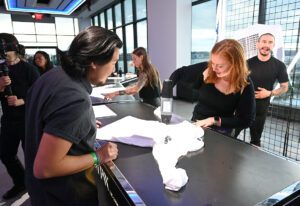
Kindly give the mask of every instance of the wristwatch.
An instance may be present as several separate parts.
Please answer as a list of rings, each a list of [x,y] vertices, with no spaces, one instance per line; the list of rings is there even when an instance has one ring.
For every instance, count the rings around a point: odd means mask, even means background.
[[[218,126],[220,119],[220,117],[218,116],[214,116],[214,121],[213,125]]]

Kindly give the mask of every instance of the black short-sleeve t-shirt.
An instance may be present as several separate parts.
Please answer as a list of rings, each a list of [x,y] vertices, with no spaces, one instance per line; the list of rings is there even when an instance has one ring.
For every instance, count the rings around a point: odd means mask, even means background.
[[[26,126],[25,149],[26,179],[30,196],[33,205],[97,205],[97,192],[95,184],[95,179],[93,175],[93,168],[71,175],[41,180],[35,178],[33,174],[33,165],[43,132],[57,136],[73,143],[68,153],[70,155],[80,155],[89,153],[93,150],[96,133],[96,129],[95,118],[89,95],[92,90],[91,86],[88,81],[84,79],[78,80],[71,79],[61,68],[51,70],[39,78],[28,92],[26,110]]]
[[[277,59],[273,57],[272,57],[267,61],[260,61],[257,56],[256,56],[251,58],[247,61],[249,68],[250,72],[251,70],[250,76],[253,82],[255,91],[256,90],[258,90],[257,87],[261,87],[266,89],[268,90],[272,90],[276,79],[279,83],[288,82],[288,76],[286,67],[284,63]]]
[[[272,56],[268,61],[260,61],[257,56],[254,56],[247,61],[250,72],[251,70],[250,76],[253,82],[254,86],[254,90],[257,91],[259,87],[264,88],[268,90],[273,90],[274,85],[277,80],[280,83],[288,82],[288,76],[286,67],[284,63],[277,59]],[[257,115],[264,114],[267,112],[268,107],[270,103],[270,98],[265,98],[263,99],[256,99],[256,113]]]

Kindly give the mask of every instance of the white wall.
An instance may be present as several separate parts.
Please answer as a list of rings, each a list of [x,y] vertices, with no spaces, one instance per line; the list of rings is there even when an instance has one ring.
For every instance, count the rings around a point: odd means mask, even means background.
[[[148,35],[148,51],[153,64],[157,66],[162,80],[168,78],[174,70],[184,65],[189,65],[191,61],[191,9],[191,0],[148,0],[147,3]]]

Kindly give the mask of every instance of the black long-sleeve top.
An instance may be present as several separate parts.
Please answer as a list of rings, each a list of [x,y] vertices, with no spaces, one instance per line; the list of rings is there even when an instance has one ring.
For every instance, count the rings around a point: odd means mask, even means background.
[[[244,88],[242,92],[232,93],[227,95],[221,92],[216,88],[214,84],[205,84],[204,79],[203,73],[205,69],[201,71],[201,76],[195,84],[195,86],[199,91],[200,96],[199,97],[198,102],[194,109],[193,114],[192,121],[194,121],[208,118],[209,117],[219,116],[221,119],[221,128],[244,128],[249,127],[255,118],[255,97],[253,84],[249,77],[249,84]]]
[[[18,99],[22,99],[26,102],[26,98],[27,92],[28,90],[39,76],[39,75],[36,68],[27,62],[21,61],[20,62],[14,65],[9,66],[9,76],[11,80],[11,84],[10,86],[12,90],[12,94],[16,96],[17,96]],[[2,117],[3,119],[14,120],[23,120],[25,117],[25,105],[18,106],[16,107],[12,106],[8,106],[6,96],[5,98],[6,93],[5,92],[1,92],[0,94],[0,98],[2,106],[3,115]]]

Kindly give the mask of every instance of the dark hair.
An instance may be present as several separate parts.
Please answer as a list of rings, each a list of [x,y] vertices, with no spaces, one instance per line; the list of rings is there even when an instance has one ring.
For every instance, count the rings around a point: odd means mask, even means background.
[[[19,56],[20,54],[23,58],[25,56],[26,52],[25,46],[23,44],[19,44]]]
[[[116,34],[106,29],[99,27],[95,26],[91,26],[82,31],[75,37],[70,46],[68,52],[59,51],[60,55],[60,59],[62,67],[66,72],[70,76],[74,78],[79,78],[86,77],[87,73],[90,68],[91,62],[99,65],[103,65],[107,63],[111,60],[115,50],[115,48],[122,48],[122,42]]]
[[[17,51],[15,52],[19,53],[19,43],[17,39],[14,35],[7,33],[0,33],[0,49],[2,52],[5,51]]]
[[[39,51],[36,52],[33,57],[33,65],[37,67],[40,71],[41,74],[53,68],[53,65],[50,59],[50,58],[49,54],[44,51],[39,50]],[[46,60],[45,70],[44,68],[41,68],[36,64],[35,59],[37,54],[41,54]]]
[[[133,49],[135,50],[131,53],[139,57],[142,56],[143,56],[142,63],[142,68],[140,68],[142,72],[144,72],[147,76],[148,80],[147,84],[148,84],[152,87],[153,87],[160,84],[159,79],[159,74],[156,68],[150,62],[149,57],[147,53],[145,48],[143,47],[139,47],[135,49]]]
[[[263,33],[265,34],[261,34],[258,39],[258,43],[259,42],[262,36],[272,36],[275,41],[275,36],[271,33]]]

